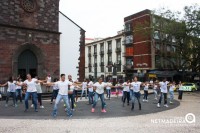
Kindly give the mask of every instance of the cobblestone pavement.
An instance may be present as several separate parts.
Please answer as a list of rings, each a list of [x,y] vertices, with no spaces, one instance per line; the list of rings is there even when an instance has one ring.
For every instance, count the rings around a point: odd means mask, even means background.
[[[114,98],[114,97],[110,100],[106,100],[107,106],[107,113],[104,114],[100,112],[100,102],[98,103],[95,114],[90,112],[91,107],[88,105],[86,105],[87,101],[81,101],[77,103],[76,111],[74,112],[74,116],[71,118],[67,118],[64,111],[63,104],[60,104],[58,117],[54,119],[50,116],[52,109],[52,105],[47,101],[44,102],[45,109],[39,109],[39,112],[34,112],[32,108],[27,113],[23,113],[24,105],[20,105],[16,108],[10,106],[7,108],[4,107],[4,102],[0,102],[0,132],[8,133],[11,132],[23,133],[32,132],[66,133],[69,132],[109,132],[146,132],[150,133],[165,132],[169,133],[170,132],[191,132],[191,133],[200,131],[200,93],[198,92],[196,93],[184,93],[182,102],[176,101],[171,105],[167,108],[161,106],[161,108],[157,108],[156,105],[157,102],[153,99],[153,95],[150,95],[149,102],[147,103],[142,103],[142,110],[139,112],[137,104],[134,111],[130,111],[130,107],[128,106],[122,107],[121,98]],[[187,113],[192,113],[196,116],[195,122],[191,124],[184,120]],[[187,121],[191,122],[190,121],[193,117],[189,116]],[[175,94],[175,98],[177,99],[177,94]]]

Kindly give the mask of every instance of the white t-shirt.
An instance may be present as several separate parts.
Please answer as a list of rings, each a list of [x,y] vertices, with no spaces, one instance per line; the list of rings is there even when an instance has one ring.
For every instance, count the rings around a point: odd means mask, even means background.
[[[97,81],[94,85],[96,88],[96,93],[101,94],[105,93],[104,92],[104,87],[106,87],[106,85],[103,81],[101,84],[98,82]]]
[[[159,85],[155,84],[154,85],[153,89],[156,90],[158,86]]]
[[[58,89],[58,84],[54,84],[53,86],[53,90],[58,90],[59,88]]]
[[[27,86],[27,92],[37,92],[36,85],[36,81],[38,80],[34,78],[30,81],[26,80],[24,82]]]
[[[68,89],[69,85],[72,85],[72,83],[67,80],[63,81],[59,81],[54,84],[57,84],[58,86],[59,91],[58,94],[63,95],[68,95]]]
[[[123,91],[129,92],[130,90],[130,86],[131,84],[126,82],[124,84],[123,82],[124,89],[123,87]]]
[[[41,84],[39,83],[34,84],[36,85],[37,94],[38,93],[42,93]]]
[[[47,76],[47,83],[50,83],[51,81],[51,77]]]
[[[136,81],[138,82],[133,82],[132,81],[131,86],[133,86],[133,91],[136,92],[140,92],[140,87],[142,83],[143,82]]]
[[[15,92],[16,90],[16,84],[15,86],[16,81],[10,82],[8,80],[7,84],[8,82],[8,87],[7,91],[10,92]]]
[[[170,85],[170,89],[168,90],[173,91],[174,91],[175,85]]]
[[[89,88],[88,89],[89,92],[93,92],[93,82],[91,80],[88,84]]]
[[[87,82],[82,82],[82,89],[85,90],[87,89]]]
[[[149,85],[150,84],[147,84],[144,86],[144,90],[148,91]]]
[[[23,82],[17,82],[19,85],[16,85],[16,89],[21,89],[22,87],[23,86],[18,86],[23,84],[21,83]]]
[[[165,82],[161,82],[159,83],[160,87],[162,93],[167,93],[168,92],[167,88],[167,84],[170,82],[167,81]]]
[[[106,89],[109,90],[111,89],[112,83],[108,82],[106,84]]]

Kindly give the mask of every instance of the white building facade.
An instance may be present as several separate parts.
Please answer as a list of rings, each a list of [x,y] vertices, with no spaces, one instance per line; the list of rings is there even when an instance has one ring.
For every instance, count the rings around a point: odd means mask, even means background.
[[[123,69],[125,62],[123,61],[125,61],[123,56],[125,52],[125,49],[123,43],[124,38],[122,34],[120,34],[113,37],[106,38],[101,40],[92,42],[85,45],[85,78],[89,78],[95,80],[100,77],[102,77],[104,81],[115,79],[119,81],[124,79],[125,75],[123,71],[125,69]]]

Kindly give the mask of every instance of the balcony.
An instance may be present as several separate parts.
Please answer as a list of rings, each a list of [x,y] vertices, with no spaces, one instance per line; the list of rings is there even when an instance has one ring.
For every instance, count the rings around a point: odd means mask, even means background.
[[[133,57],[134,56],[133,53],[123,53],[123,57]]]
[[[94,62],[93,67],[97,67],[97,63],[95,63]]]
[[[92,67],[92,64],[90,63],[88,63],[88,67]]]
[[[93,55],[96,56],[97,56],[97,52],[95,51]]]
[[[134,68],[134,66],[130,64],[126,64],[126,66],[125,64],[123,68],[125,69],[123,70],[133,70]]]
[[[104,51],[100,51],[99,53],[100,55],[104,55]]]
[[[112,53],[112,49],[108,49],[107,54],[111,54]]]
[[[121,48],[116,48],[115,52],[116,50],[116,54],[117,53],[121,52]]]
[[[100,66],[104,66],[104,62],[100,62],[99,64]]]
[[[91,57],[92,54],[90,53],[88,53],[88,57]]]
[[[132,45],[133,44],[133,40],[131,39],[127,40],[125,40],[123,41],[123,45]]]

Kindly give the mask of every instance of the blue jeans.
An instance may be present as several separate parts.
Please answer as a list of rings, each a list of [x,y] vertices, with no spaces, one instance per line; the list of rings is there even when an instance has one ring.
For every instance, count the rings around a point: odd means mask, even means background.
[[[74,103],[75,99],[74,98],[74,94],[68,94],[68,100],[70,101],[71,99],[71,108],[74,109]]]
[[[164,95],[164,104],[167,104],[167,93],[165,93],[161,92],[160,98],[158,103],[161,104],[161,102]]]
[[[106,89],[107,93],[107,96],[110,100],[111,90],[110,89]]]
[[[57,97],[58,93],[58,90],[53,90],[51,100],[52,103],[53,101],[53,99]]]
[[[53,110],[52,115],[55,116],[57,115],[57,111],[58,107],[57,107],[59,103],[61,100],[62,99],[63,99],[65,104],[66,104],[66,112],[68,116],[71,116],[72,114],[69,103],[68,95],[64,95],[58,94],[56,98],[55,104]]]
[[[102,109],[105,109],[105,104],[106,106],[104,99],[104,93],[102,94],[95,93],[94,98],[94,102],[92,107],[95,108],[99,97],[100,97],[102,105]]]
[[[169,91],[170,97],[170,101],[172,102],[174,98],[174,91]]]
[[[9,98],[11,95],[13,98],[13,105],[17,104],[16,103],[16,93],[14,92],[7,92],[6,103],[7,104],[8,104]]]
[[[132,105],[133,104],[135,103],[135,99],[139,100],[138,101],[138,104],[140,104],[140,99],[141,93],[139,92],[132,92],[132,99],[131,97],[132,101]]]
[[[84,92],[85,90],[85,97],[87,100],[87,88],[86,90],[82,89],[81,98],[80,98],[81,100]]]
[[[89,104],[93,104],[93,100],[94,92],[90,92],[89,90]]]
[[[25,99],[25,109],[28,109],[29,108],[28,103],[28,101],[31,94],[33,101],[35,109],[36,111],[37,109],[37,92],[26,92]]]
[[[21,103],[22,101],[22,90],[21,89],[17,89],[16,92],[16,102],[18,102],[18,97],[20,100]]]

